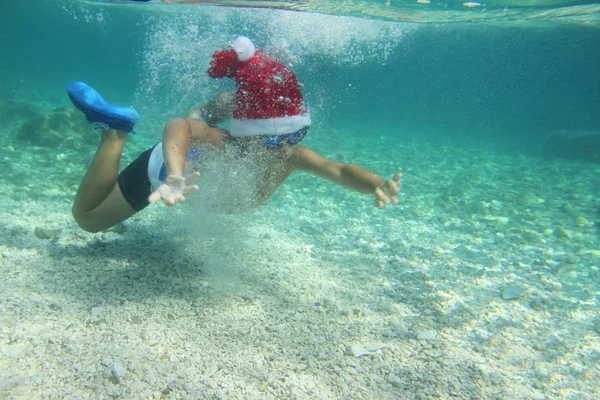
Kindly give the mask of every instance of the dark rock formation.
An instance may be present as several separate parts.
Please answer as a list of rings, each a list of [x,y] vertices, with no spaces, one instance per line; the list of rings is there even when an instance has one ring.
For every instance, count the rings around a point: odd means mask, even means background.
[[[600,163],[600,132],[594,131],[563,131],[547,137],[543,144],[542,152],[544,156],[583,160],[588,160]]]

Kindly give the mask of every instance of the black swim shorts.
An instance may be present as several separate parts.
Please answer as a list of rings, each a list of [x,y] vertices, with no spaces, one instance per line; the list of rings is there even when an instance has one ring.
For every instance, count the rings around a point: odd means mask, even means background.
[[[148,176],[148,165],[151,153],[156,145],[144,152],[134,161],[125,168],[118,176],[118,185],[124,197],[127,201],[136,211],[140,211],[149,205],[148,197],[151,193],[151,183]]]

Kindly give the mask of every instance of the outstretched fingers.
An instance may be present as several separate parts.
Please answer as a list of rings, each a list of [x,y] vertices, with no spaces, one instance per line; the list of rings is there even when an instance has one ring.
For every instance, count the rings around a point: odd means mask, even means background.
[[[390,203],[397,204],[398,202],[397,196],[400,191],[400,183],[402,175],[399,171],[392,178],[392,179],[384,181],[380,186],[375,189],[375,194],[376,198],[375,202],[375,206],[379,208],[384,207]]]
[[[200,176],[200,172],[196,171],[187,176],[186,178],[185,176],[185,184],[188,185],[198,178]]]
[[[158,190],[156,190],[150,194],[148,198],[148,202],[151,204],[156,202],[156,201],[160,200],[162,196]]]
[[[200,172],[196,171],[185,177],[185,185],[183,189],[183,195],[187,195],[196,191],[200,189],[198,185],[189,185],[200,176]],[[184,197],[181,202],[182,202],[186,201]]]
[[[198,190],[199,189],[198,185],[194,185],[190,184],[201,174],[199,172],[195,172],[185,177],[174,175],[169,175],[164,183],[157,188],[157,190],[150,194],[148,198],[148,203],[153,203],[161,200],[168,206],[173,206],[173,205],[185,202],[185,195],[189,194]]]
[[[200,189],[198,185],[192,185],[190,186],[186,186],[183,191],[183,194],[187,195],[188,194],[192,193]]]
[[[389,198],[381,188],[382,187],[379,187],[375,189],[376,200],[375,198],[375,205],[377,208],[381,208],[389,204],[390,200]]]
[[[163,184],[157,190],[150,194],[147,201],[151,204],[161,200],[168,206],[173,206],[178,202],[177,197],[172,194],[167,186]]]

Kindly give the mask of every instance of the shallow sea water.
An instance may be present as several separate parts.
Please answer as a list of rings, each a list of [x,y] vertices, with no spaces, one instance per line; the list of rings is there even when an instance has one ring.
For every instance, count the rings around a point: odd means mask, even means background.
[[[224,399],[319,398],[593,399],[600,397],[600,190],[599,39],[596,28],[571,24],[412,24],[269,10],[176,6],[158,9],[71,1],[60,3],[11,2],[0,21],[6,29],[0,40],[5,55],[0,62],[0,205],[0,397],[10,399],[51,398],[220,398]],[[93,235],[80,230],[70,216],[73,195],[93,156],[98,136],[69,103],[63,88],[71,80],[87,80],[111,102],[134,105],[143,117],[125,149],[123,166],[158,140],[165,120],[231,86],[231,82],[212,82],[205,74],[209,56],[241,32],[294,66],[315,123],[303,143],[326,157],[362,165],[386,177],[401,169],[404,175],[398,206],[377,210],[370,199],[300,173],[291,177],[265,206],[247,214],[219,215],[208,211],[198,195],[179,208],[153,206],[109,231]]]

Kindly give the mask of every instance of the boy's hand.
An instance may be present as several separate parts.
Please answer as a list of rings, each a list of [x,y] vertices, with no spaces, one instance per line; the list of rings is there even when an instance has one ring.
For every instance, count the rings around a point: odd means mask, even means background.
[[[194,172],[186,177],[175,175],[169,175],[164,183],[159,186],[157,190],[150,194],[148,198],[149,203],[153,203],[161,199],[167,206],[172,206],[176,204],[185,202],[185,195],[193,192],[199,189],[198,185],[190,185],[191,182],[197,178],[200,174],[199,172]]]
[[[402,175],[400,172],[397,172],[391,180],[386,180],[379,186],[375,189],[375,193],[376,199],[374,205],[379,208],[386,207],[390,202],[397,205],[397,196],[400,190],[400,183]]]

